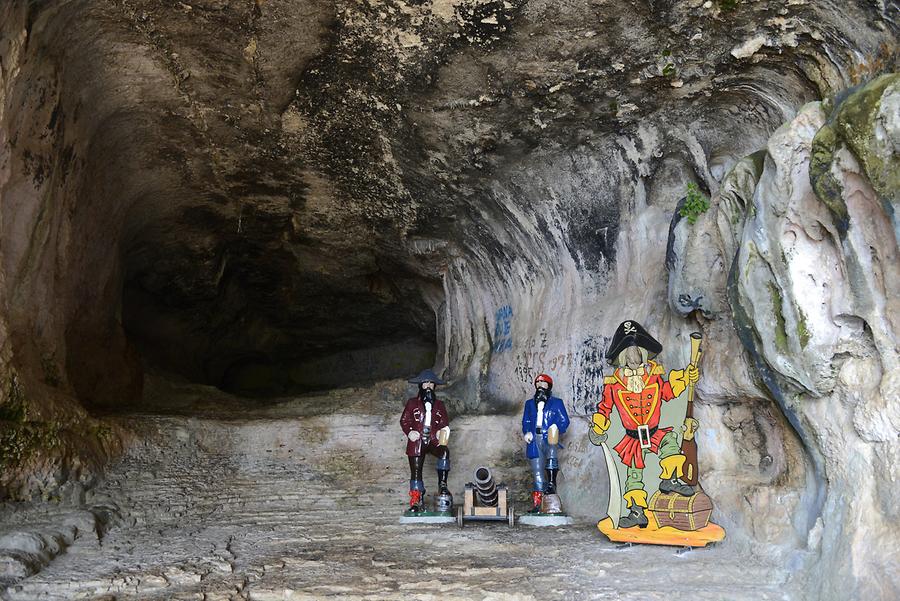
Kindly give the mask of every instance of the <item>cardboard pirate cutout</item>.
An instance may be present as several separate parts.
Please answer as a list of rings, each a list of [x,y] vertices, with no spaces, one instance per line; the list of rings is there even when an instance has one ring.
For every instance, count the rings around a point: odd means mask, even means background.
[[[540,526],[547,525],[563,525],[571,523],[571,519],[563,512],[556,486],[559,464],[560,437],[568,428],[570,422],[563,400],[551,395],[553,379],[548,374],[539,374],[535,380],[535,392],[533,397],[525,401],[522,422],[522,435],[526,446],[525,450],[533,478],[532,506],[526,515],[519,518],[521,524]]]
[[[430,370],[425,370],[408,382],[418,384],[418,394],[407,401],[400,420],[402,430],[407,439],[406,451],[410,469],[409,494],[409,506],[400,523],[414,522],[453,522],[452,511],[453,503],[452,496],[447,486],[447,480],[450,468],[450,455],[448,447],[450,430],[448,413],[442,401],[435,396],[435,386],[445,383]],[[426,455],[437,456],[438,493],[436,511],[426,510],[425,490],[422,472]]]
[[[691,362],[685,369],[666,372],[662,365],[653,360],[663,348],[637,321],[629,320],[619,325],[606,354],[607,361],[615,367],[612,375],[605,377],[602,398],[592,419],[589,435],[592,443],[602,448],[611,483],[608,515],[597,527],[612,541],[689,546],[701,546],[724,538],[724,530],[708,521],[713,507],[709,497],[692,486],[697,483],[697,451],[694,437],[698,424],[692,417],[693,387],[699,379],[700,334],[692,334]],[[685,434],[681,441],[674,427],[661,424],[661,405],[676,398],[688,389],[688,408],[683,429]],[[661,470],[659,490],[649,498],[644,482],[644,467],[655,454]],[[614,408],[626,432],[611,451],[606,441]],[[624,491],[620,492],[620,471],[625,473]]]

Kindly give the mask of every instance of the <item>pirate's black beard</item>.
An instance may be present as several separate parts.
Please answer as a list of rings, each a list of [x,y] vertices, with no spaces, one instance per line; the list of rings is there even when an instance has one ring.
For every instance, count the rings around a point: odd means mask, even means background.
[[[546,402],[548,398],[548,392],[544,389],[537,389],[534,399],[535,397],[536,402]]]
[[[433,390],[427,389],[422,390],[420,395],[422,400],[426,402],[433,402],[434,396]]]

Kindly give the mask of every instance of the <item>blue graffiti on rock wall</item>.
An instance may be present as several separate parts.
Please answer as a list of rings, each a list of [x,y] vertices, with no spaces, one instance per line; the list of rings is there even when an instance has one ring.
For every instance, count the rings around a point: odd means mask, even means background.
[[[496,311],[495,318],[495,326],[493,340],[493,352],[500,353],[512,349],[512,340],[511,329],[513,313],[512,309],[510,305],[505,305]]]

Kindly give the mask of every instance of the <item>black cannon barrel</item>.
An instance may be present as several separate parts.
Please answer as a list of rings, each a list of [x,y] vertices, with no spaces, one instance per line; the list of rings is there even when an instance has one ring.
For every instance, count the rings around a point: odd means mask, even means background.
[[[479,504],[483,506],[493,507],[497,505],[498,501],[498,491],[491,472],[488,468],[483,466],[476,469],[474,473],[474,483],[475,491]]]

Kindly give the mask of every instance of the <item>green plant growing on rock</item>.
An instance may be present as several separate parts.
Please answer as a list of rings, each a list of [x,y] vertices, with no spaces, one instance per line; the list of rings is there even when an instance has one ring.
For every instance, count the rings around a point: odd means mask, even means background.
[[[661,56],[664,61],[664,64],[661,70],[662,75],[665,77],[673,77],[676,73],[676,68],[674,62],[671,57],[673,53],[668,48],[662,51]]]
[[[696,183],[691,182],[687,184],[685,201],[679,211],[680,216],[687,219],[688,223],[693,225],[701,214],[705,213],[709,209],[710,203],[709,198],[702,193]]]
[[[716,3],[720,9],[724,12],[728,12],[732,11],[738,7],[739,0],[716,0]]]

